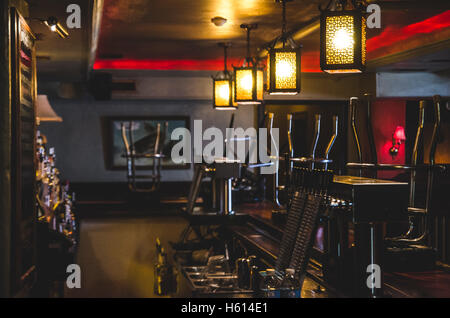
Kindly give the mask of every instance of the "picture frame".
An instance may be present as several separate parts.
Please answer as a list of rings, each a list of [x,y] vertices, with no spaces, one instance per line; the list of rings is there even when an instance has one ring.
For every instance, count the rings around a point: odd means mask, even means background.
[[[174,163],[171,159],[171,150],[173,145],[179,141],[170,141],[170,136],[173,130],[177,128],[185,128],[189,129],[190,118],[187,116],[115,116],[106,118],[107,139],[106,142],[106,161],[108,170],[126,170],[126,160],[125,156],[126,150],[122,137],[121,124],[129,126],[131,122],[133,130],[134,145],[137,153],[151,153],[153,144],[156,137],[156,128],[158,123],[161,124],[161,136],[164,140],[161,146],[162,152],[166,157],[162,159],[162,170],[179,169],[190,169],[190,163],[180,164]],[[137,170],[151,170],[153,167],[153,158],[138,158],[135,162]],[[165,131],[165,122],[168,122],[167,131]]]

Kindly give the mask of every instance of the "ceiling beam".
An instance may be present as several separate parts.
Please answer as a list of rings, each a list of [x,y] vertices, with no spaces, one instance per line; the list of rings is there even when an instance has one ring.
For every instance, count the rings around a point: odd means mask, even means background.
[[[294,30],[287,33],[287,37],[292,39],[296,42],[304,38],[314,32],[318,31],[320,27],[320,18],[318,17],[309,21],[298,28]],[[271,41],[258,49],[258,56],[261,58],[267,57],[268,49],[272,47],[277,48],[283,47],[279,37]]]

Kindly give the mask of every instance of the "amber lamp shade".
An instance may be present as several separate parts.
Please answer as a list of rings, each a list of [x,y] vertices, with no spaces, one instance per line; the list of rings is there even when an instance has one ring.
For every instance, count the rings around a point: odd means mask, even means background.
[[[215,109],[220,110],[236,110],[236,104],[233,99],[234,86],[234,82],[232,79],[231,75],[227,73],[223,75],[225,76],[214,78],[213,81],[213,105]]]
[[[235,67],[234,70],[235,87],[234,90],[235,94],[234,99],[239,105],[246,105],[258,104],[262,103],[263,99],[263,70],[256,67],[250,67]]]
[[[58,116],[49,103],[47,95],[37,95],[36,104],[36,122],[38,125],[42,122],[61,122],[64,120],[59,116]]]
[[[320,64],[322,71],[329,73],[360,73],[365,70],[366,58],[366,20],[363,14],[360,10],[345,10],[341,11],[322,11],[320,21]]]
[[[267,64],[267,73],[268,79],[267,83],[268,87],[267,92],[272,95],[294,95],[300,93],[301,58],[300,49],[281,48],[277,49],[274,48],[269,50]]]

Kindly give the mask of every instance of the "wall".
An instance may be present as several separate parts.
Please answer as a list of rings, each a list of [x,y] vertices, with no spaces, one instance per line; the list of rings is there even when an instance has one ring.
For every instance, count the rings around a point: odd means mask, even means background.
[[[406,100],[381,99],[374,100],[372,111],[372,123],[376,149],[377,149],[377,155],[378,163],[389,164],[405,164],[405,143],[400,144],[398,155],[394,157],[390,155],[389,150],[392,146],[392,136],[397,126],[401,126],[406,129],[405,115],[406,113]],[[399,173],[395,171],[380,171],[377,177],[384,178],[391,178]],[[414,138],[414,136],[407,136],[407,138]]]
[[[47,136],[49,146],[55,147],[57,159],[57,166],[62,172],[63,176],[72,182],[126,182],[126,176],[125,171],[111,171],[106,169],[102,136],[101,118],[105,116],[140,116],[181,115],[189,116],[191,120],[190,126],[193,127],[193,119],[203,119],[203,129],[214,126],[224,130],[228,125],[233,111],[217,111],[212,108],[211,101],[205,100],[124,100],[96,101],[89,97],[73,100],[66,100],[54,98],[49,98],[51,104],[57,114],[63,118],[63,123],[41,123],[40,131]],[[253,125],[253,106],[236,109],[235,127],[241,127],[246,128]],[[185,170],[162,170],[162,181],[189,181],[192,177],[192,168]]]
[[[450,96],[450,72],[447,70],[440,72],[433,73],[421,72],[391,73],[377,73],[376,79],[377,97],[420,97],[418,98],[430,97],[434,95]]]
[[[346,138],[345,133],[347,124],[346,115],[347,101],[291,101],[283,103],[279,101],[271,101],[267,103],[265,109],[270,112],[274,112],[274,127],[279,127],[280,149],[280,155],[288,151],[287,128],[287,114],[293,114],[292,132],[293,142],[294,156],[299,157],[310,156],[311,148],[313,143],[315,123],[315,114],[321,114],[321,126],[319,138],[316,151],[316,157],[323,157],[327,146],[333,133],[334,125],[332,118],[333,114],[338,116],[338,135],[329,155],[334,162],[327,167],[337,172],[342,170],[345,166],[346,160]]]
[[[368,73],[356,74],[339,74],[317,73],[301,73],[301,90],[299,95],[273,95],[265,94],[264,99],[272,101],[281,100],[327,100],[331,101],[340,100],[349,100],[350,97],[355,96],[360,96],[365,93],[370,93],[374,95],[376,91],[376,73],[366,72]]]

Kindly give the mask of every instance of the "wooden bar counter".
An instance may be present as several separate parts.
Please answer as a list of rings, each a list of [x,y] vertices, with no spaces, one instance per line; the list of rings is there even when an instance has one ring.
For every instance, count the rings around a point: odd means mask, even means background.
[[[243,243],[249,251],[256,254],[266,262],[268,266],[273,266],[277,258],[279,247],[283,233],[283,223],[272,220],[272,203],[260,203],[242,204],[237,207],[236,212],[249,215],[246,224],[232,225],[227,226],[227,229]],[[384,279],[385,297],[450,297],[450,267],[438,263],[435,269],[421,272],[385,272]],[[310,264],[302,295],[306,297],[341,297],[350,296],[341,293],[332,286],[329,286],[323,279],[320,262],[313,257]]]

